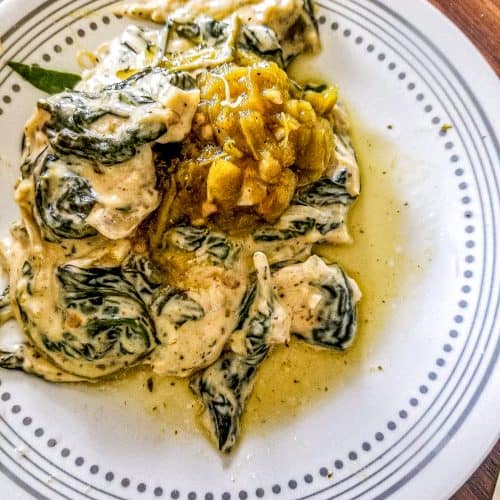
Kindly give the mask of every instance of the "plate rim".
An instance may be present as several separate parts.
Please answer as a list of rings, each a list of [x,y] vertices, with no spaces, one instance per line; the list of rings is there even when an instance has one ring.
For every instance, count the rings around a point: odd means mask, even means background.
[[[392,10],[383,3],[377,0],[369,0],[369,2],[382,7],[391,11]],[[492,130],[491,136],[496,142],[497,152],[498,150],[498,139],[492,127],[491,131]],[[473,93],[471,93],[472,97],[477,101],[478,107],[482,109],[482,107],[475,97]],[[485,123],[489,123],[488,117],[485,113],[483,118],[485,121]],[[476,57],[478,54],[481,59],[483,59],[482,55],[479,55],[479,51],[478,53],[477,50],[474,46],[474,50],[476,51]],[[9,0],[6,0],[2,7],[7,6],[5,5],[9,4]],[[457,76],[461,79],[462,79],[462,75],[458,72],[457,71]],[[50,0],[48,2],[44,2],[44,4],[50,4],[54,2]],[[464,81],[465,86],[470,89],[468,86],[467,82]],[[458,32],[462,34],[462,39],[466,37],[461,33],[463,32]],[[439,14],[441,16],[444,18],[444,16],[436,10]],[[318,492],[313,493],[318,495]],[[498,184],[496,185],[497,189],[498,189]],[[442,54],[445,58],[444,54]],[[473,47],[472,44],[471,47]],[[452,66],[454,69],[453,65]],[[484,114],[484,109],[483,112]]]

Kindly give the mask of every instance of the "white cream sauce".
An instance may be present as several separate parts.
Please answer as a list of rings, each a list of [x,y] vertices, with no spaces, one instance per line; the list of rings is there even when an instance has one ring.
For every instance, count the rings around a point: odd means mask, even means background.
[[[288,266],[276,272],[273,276],[273,283],[275,293],[291,317],[291,331],[304,334],[319,326],[318,321],[320,311],[327,305],[325,296],[318,287],[319,283],[332,282],[337,283],[343,280],[342,271],[336,266],[329,266],[320,257],[313,255],[303,263]],[[354,280],[346,277],[353,293],[352,303],[356,304],[361,299],[361,293]]]
[[[203,315],[199,320],[186,322],[180,326],[175,326],[175,318],[182,314],[186,307],[183,302],[176,302],[161,311],[161,315],[155,315],[156,328],[161,344],[151,356],[150,362],[155,373],[162,375],[170,375],[182,377],[189,376],[195,371],[210,365],[217,359],[236,326],[237,318],[237,311],[247,283],[246,274],[209,266],[203,267],[198,265],[192,271],[191,276],[182,282],[182,288],[187,290],[186,295],[202,307]]]
[[[162,34],[161,30],[145,28],[130,24],[121,35],[110,42],[102,44],[94,53],[95,67],[82,71],[82,80],[76,85],[75,90],[94,92],[101,90],[105,86],[120,81],[134,73],[152,65],[157,57],[161,57],[160,45]]]
[[[151,144],[139,147],[136,155],[129,160],[111,166],[103,165],[74,156],[59,155],[59,159],[50,165],[50,171],[43,174],[49,179],[54,176],[54,182],[68,171],[87,179],[96,195],[98,201],[85,221],[109,239],[118,239],[131,236],[141,222],[156,209],[160,201],[160,195],[156,187],[156,176]],[[169,84],[160,74],[152,74],[143,85],[138,85],[136,91],[156,96],[156,102],[142,106],[136,106],[114,100],[107,103],[120,111],[121,116],[106,114],[90,125],[89,129],[107,137],[118,137],[132,126],[151,126],[155,124],[164,124],[166,131],[156,142],[164,143],[181,141],[190,131],[191,123],[199,101],[199,93],[198,89],[186,91]],[[50,119],[50,114],[39,107],[25,127],[26,146],[25,161],[36,159],[47,146],[49,141],[43,129]],[[33,175],[37,176],[43,167],[43,162],[35,167]],[[105,65],[99,65],[100,69],[107,71]]]
[[[144,145],[139,150],[138,154],[128,161],[106,168],[106,173],[96,172],[95,167],[88,162],[81,162],[75,169],[77,173],[88,180],[96,194],[97,202],[85,221],[108,239],[115,240],[131,236],[142,221],[155,210],[159,203],[160,197],[156,187],[156,178],[151,145]]]
[[[47,349],[46,343],[65,343],[68,331],[78,338],[92,318],[64,304],[64,292],[56,271],[62,266],[75,266],[83,270],[122,266],[132,251],[131,239],[140,223],[156,209],[160,200],[151,143],[141,145],[131,159],[110,166],[71,155],[62,155],[50,165],[54,178],[61,178],[66,171],[88,180],[97,201],[85,220],[99,234],[80,240],[44,241],[34,217],[35,179],[43,165],[34,162],[50,146],[45,127],[51,118],[48,112],[38,109],[27,124],[24,162],[35,164],[33,172],[20,181],[16,191],[16,200],[21,209],[24,223],[13,230],[11,238],[0,246],[0,254],[10,275],[10,292],[15,314],[34,348],[44,354],[38,368],[30,350],[25,353],[25,369],[55,381],[98,378],[137,360],[126,353],[121,361],[110,356],[103,360],[104,368],[95,363]],[[346,224],[347,206],[338,204],[327,214],[311,206],[290,206],[275,228],[287,227],[291,221],[310,217],[321,223],[337,219],[340,225],[325,236],[316,230],[306,236],[272,243],[256,242],[250,237],[242,239],[231,266],[213,265],[204,250],[198,250],[189,264],[189,272],[169,285],[178,292],[175,299],[162,303],[162,292],[148,303],[158,344],[144,360],[156,374],[184,377],[212,364],[228,349],[242,356],[248,355],[244,332],[236,331],[240,303],[256,270],[260,288],[266,291],[252,306],[252,311],[270,307],[263,299],[272,297],[273,311],[270,328],[265,341],[269,345],[287,343],[291,332],[310,330],[316,326],[319,311],[325,306],[325,299],[312,284],[326,279],[341,280],[341,270],[311,255],[313,244],[320,242],[343,243],[350,240]],[[188,21],[201,14],[229,22],[267,25],[276,33],[285,57],[319,47],[318,35],[302,0],[186,0],[146,0],[123,5],[120,12],[164,23],[168,15],[179,21]],[[176,88],[159,75],[147,80],[148,88],[136,87],[137,91],[156,96],[154,102],[141,106],[116,103],[122,112],[120,116],[105,114],[89,127],[95,133],[118,137],[132,125],[164,124],[167,130],[156,142],[163,143],[182,141],[188,134],[199,100],[199,91]],[[101,46],[95,53],[96,66],[84,71],[76,90],[95,93],[159,62],[165,42],[165,30],[129,26],[121,36]],[[356,160],[349,141],[347,117],[340,107],[336,107],[335,161],[329,176],[341,170],[348,172],[347,191],[352,196],[359,194],[359,177]],[[136,319],[141,306],[131,300],[119,310],[122,317]],[[305,263],[287,266],[271,275],[269,265],[283,260],[308,258]],[[300,37],[288,37],[289,28],[304,19],[305,30]],[[353,281],[347,278],[353,293],[353,304],[360,300],[359,290]],[[179,50],[191,47],[189,42],[173,40]],[[30,263],[32,275],[28,276],[23,268],[26,262]],[[57,374],[51,371],[49,366],[56,366]]]
[[[189,0],[185,1],[173,0],[147,0],[135,2],[128,2],[119,6],[117,10],[120,14],[150,19],[157,23],[163,23],[169,18],[183,22],[187,22],[198,16],[202,15],[225,21],[232,25],[231,17],[237,16],[242,24],[254,24],[267,26],[274,31],[282,48],[286,60],[291,54],[295,55],[305,51],[313,51],[319,48],[319,38],[313,22],[307,12],[304,0],[208,0]],[[290,32],[292,27],[300,24],[305,31],[298,36],[290,37]]]

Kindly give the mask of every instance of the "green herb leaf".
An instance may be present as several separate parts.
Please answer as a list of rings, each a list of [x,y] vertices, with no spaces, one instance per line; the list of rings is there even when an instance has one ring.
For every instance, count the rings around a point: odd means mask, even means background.
[[[51,70],[45,69],[37,65],[27,65],[10,61],[6,64],[27,81],[37,88],[50,94],[55,94],[63,91],[67,89],[72,89],[81,79],[79,75]]]

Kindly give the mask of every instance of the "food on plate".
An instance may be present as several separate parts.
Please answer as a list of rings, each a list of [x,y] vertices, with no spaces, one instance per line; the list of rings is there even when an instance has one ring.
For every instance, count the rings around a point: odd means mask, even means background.
[[[312,6],[308,0],[219,1],[206,4],[197,0],[154,0],[122,4],[120,14],[155,21],[159,26],[131,24],[119,36],[90,53],[78,54],[87,66],[78,76],[12,62],[11,68],[49,94],[41,97],[25,127],[20,175],[14,195],[22,216],[0,245],[0,257],[10,283],[0,296],[0,323],[15,317],[24,334],[24,342],[0,354],[1,367],[22,370],[55,382],[94,382],[141,364],[159,375],[190,378],[190,387],[203,406],[202,420],[220,450],[228,453],[238,441],[241,418],[259,368],[277,344],[288,344],[291,336],[320,349],[348,349],[355,337],[360,290],[338,265],[326,262],[314,252],[316,243],[342,244],[350,241],[347,223],[348,210],[359,194],[359,171],[349,136],[349,121],[334,87],[316,82],[299,85],[286,72],[291,61],[302,53],[319,50],[319,38]]]

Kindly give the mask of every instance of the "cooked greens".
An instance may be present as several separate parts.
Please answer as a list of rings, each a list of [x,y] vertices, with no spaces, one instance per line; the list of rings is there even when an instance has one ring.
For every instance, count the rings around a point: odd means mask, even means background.
[[[189,321],[197,321],[201,319],[205,316],[205,312],[202,306],[197,302],[188,296],[186,292],[177,289],[167,288],[156,298],[152,305],[153,314],[157,317],[163,316],[170,323],[177,329]]]
[[[57,289],[55,306],[60,318],[54,317],[53,332],[46,331],[39,326],[33,299],[44,291],[39,287],[45,284],[40,271],[26,260],[16,292],[16,300],[24,325],[24,330],[33,343],[39,348],[58,366],[68,373],[90,379],[101,377],[137,363],[156,347],[157,341],[154,323],[143,299],[144,289],[143,285],[147,283],[145,298],[150,296],[150,287],[155,283],[150,283],[139,260],[135,260],[129,267],[99,267],[83,268],[68,264],[60,266],[55,270],[56,281],[53,286]],[[134,287],[140,283],[139,290]]]
[[[35,216],[47,241],[58,241],[62,239],[82,239],[99,234],[114,240],[130,236],[137,227],[157,206],[160,200],[151,142],[158,141],[166,143],[182,140],[189,129],[199,98],[198,91],[193,89],[193,80],[190,75],[181,73],[169,74],[161,68],[149,68],[118,83],[108,85],[96,92],[68,91],[39,100],[38,109],[27,128],[25,158],[22,169],[23,179],[33,176],[35,183]],[[45,141],[42,151],[32,145],[40,144],[41,132]]]
[[[349,194],[346,189],[347,170],[340,170],[334,178],[324,177],[313,183],[298,190],[295,194],[292,202],[297,205],[320,207],[331,206],[336,204],[347,205],[352,204],[356,197]]]
[[[41,355],[38,350],[27,344],[15,345],[12,351],[0,350],[0,367],[13,370],[21,370],[27,373],[43,378],[48,381],[53,382],[78,382],[87,381],[87,379],[73,375],[63,371],[52,363],[49,359]]]
[[[187,22],[181,22],[170,18],[167,24],[178,36],[189,40],[196,45],[205,48],[221,47],[235,43],[235,47],[239,50],[250,52],[262,58],[275,62],[281,67],[286,67],[298,54],[294,51],[290,51],[284,56],[281,43],[275,31],[267,26],[256,24],[233,25],[229,22],[218,21],[206,16],[201,16]]]
[[[359,291],[353,281],[347,277],[340,267],[335,265],[328,266],[319,256],[311,256],[306,262],[283,267],[273,274],[273,280],[278,294],[291,316],[291,333],[307,343],[320,347],[344,350],[352,343],[356,330],[356,303],[359,299]]]
[[[245,25],[242,29],[237,45],[239,49],[254,53],[262,58],[274,61],[281,67],[285,67],[289,61],[284,61],[283,52],[280,43],[274,31],[265,26],[259,25]]]
[[[272,289],[270,269],[264,254],[256,253],[254,259],[257,275],[256,281],[248,290],[240,306],[239,319],[235,334],[242,338],[243,350],[236,352],[229,349],[212,365],[202,372],[195,375],[191,381],[191,389],[202,399],[205,409],[205,422],[213,434],[220,450],[229,453],[236,442],[240,428],[240,418],[247,400],[251,392],[258,367],[266,357],[271,347],[270,337],[275,334],[273,330],[286,330],[286,314],[274,295]]]
[[[166,240],[174,246],[185,251],[193,251],[197,250],[202,246],[209,234],[209,230],[205,227],[183,226],[177,226],[169,231],[167,234]]]
[[[290,214],[286,214],[279,220],[279,225],[275,226],[261,228],[255,231],[253,235],[254,240],[258,242],[269,242],[287,240],[301,236],[305,236],[315,228],[316,224],[316,219],[299,213],[290,218]]]
[[[108,85],[98,92],[67,91],[39,100],[38,107],[51,114],[46,128],[50,143],[57,151],[68,154],[72,154],[107,165],[111,165],[129,160],[137,154],[138,149],[141,145],[155,141],[167,132],[172,117],[165,114],[165,103],[176,97],[180,101],[180,95],[172,93],[172,86],[181,86],[183,90],[192,90],[194,86],[193,79],[187,74],[180,72],[171,75],[161,68],[148,68],[123,81]],[[179,116],[171,124],[179,122]],[[109,123],[103,123],[103,119],[108,119]]]
[[[133,288],[139,295],[144,303],[149,307],[152,303],[162,283],[161,275],[156,266],[154,266],[151,260],[141,255],[131,254],[122,267],[122,273],[127,282],[131,284]]]
[[[196,252],[196,256],[200,261],[205,259],[214,264],[222,264],[231,265],[237,257],[240,250],[240,246],[235,239],[216,231],[211,231],[206,228],[189,226],[179,226],[172,229],[166,233],[165,241],[174,247],[181,250],[191,252]]]
[[[15,316],[25,334],[23,343],[0,350],[0,367],[22,370],[55,382],[91,382],[141,364],[160,376],[190,377],[190,388],[201,400],[205,425],[222,452],[230,452],[238,440],[241,419],[259,369],[276,344],[288,344],[291,335],[318,348],[341,350],[348,348],[356,334],[358,287],[340,268],[314,255],[316,242],[342,243],[349,240],[346,224],[347,211],[360,192],[356,158],[349,137],[349,121],[337,99],[337,88],[320,83],[300,86],[284,70],[297,55],[319,48],[318,29],[311,0],[211,2],[188,0],[180,5],[165,1],[165,12],[150,12],[151,1],[121,9],[163,23],[159,28],[132,26],[92,54],[82,50],[76,58],[84,69],[81,76],[10,62],[9,66],[32,84],[52,95],[42,98],[24,130],[21,176],[15,190],[23,221],[11,230],[11,250],[0,245],[2,264],[9,274],[9,285],[0,295],[0,324]]]
[[[356,197],[349,194],[346,186],[347,174],[345,170],[341,170],[333,177],[324,177],[296,191],[289,208],[282,216],[277,223],[272,226],[265,226],[256,230],[253,235],[253,239],[257,242],[271,242],[289,240],[302,237],[306,243],[314,243],[322,241],[327,241],[334,231],[344,226],[348,207],[352,204]]]
[[[314,15],[313,3],[309,0],[292,0],[285,2],[241,2],[203,3],[196,0],[191,0],[186,3],[176,4],[166,3],[161,7],[153,2],[134,2],[122,5],[118,9],[122,14],[148,18],[157,23],[172,23],[175,27],[172,31],[191,40],[194,44],[201,45],[205,43],[222,43],[226,30],[225,25],[230,24],[236,17],[245,26],[261,26],[268,30],[273,32],[273,36],[278,40],[283,54],[283,61],[285,65],[289,64],[294,57],[306,51],[316,50],[319,42],[317,24]]]
[[[50,153],[45,156],[41,171],[35,181],[35,214],[45,239],[49,241],[56,241],[60,238],[69,238],[80,239],[97,234],[96,230],[85,221],[96,202],[96,196],[89,182],[69,169],[66,162],[60,160],[58,155]]]
[[[150,357],[151,366],[156,373],[163,375],[167,374],[177,376],[186,377],[216,361],[235,328],[237,321],[236,310],[244,290],[244,283],[231,282],[229,278],[231,271],[227,268],[222,272],[206,262],[201,263],[196,259],[191,267],[187,281],[177,286],[166,286],[159,289],[151,306],[151,314],[154,320],[160,344]]]
[[[181,37],[189,40],[196,45],[213,46],[226,42],[228,38],[230,30],[229,24],[224,22],[218,21],[207,16],[200,16],[192,20],[183,22],[172,18],[168,19],[166,24],[167,30],[171,30]]]
[[[39,107],[49,112],[51,116],[47,126],[50,143],[58,151],[68,154],[72,154],[108,165],[124,162],[136,155],[139,146],[157,139],[166,132],[167,128],[164,122],[157,120],[144,121],[145,115],[162,110],[160,100],[164,98],[169,86],[168,81],[163,81],[160,86],[151,85],[153,79],[161,81],[161,69],[156,69],[143,72],[133,76],[121,83],[105,87],[100,93],[74,92],[67,91],[39,101]],[[104,116],[111,116],[118,120],[119,124],[116,131],[100,132],[91,126]]]
[[[251,52],[259,56],[264,59],[270,59],[284,67],[285,63],[280,43],[275,32],[267,26],[260,25],[246,24],[240,27],[232,25],[228,22],[224,22],[213,19],[206,16],[200,16],[188,22],[181,22],[174,19],[169,19],[166,25],[180,37],[185,38],[189,40],[196,45],[204,47],[217,47],[225,44],[229,44],[233,43],[232,37],[236,39],[236,47],[240,50]],[[233,31],[234,29],[238,30],[235,38]]]

